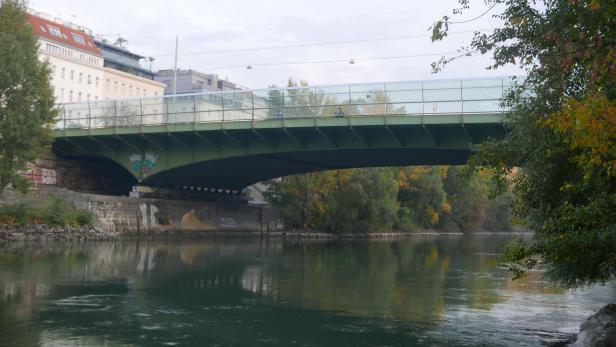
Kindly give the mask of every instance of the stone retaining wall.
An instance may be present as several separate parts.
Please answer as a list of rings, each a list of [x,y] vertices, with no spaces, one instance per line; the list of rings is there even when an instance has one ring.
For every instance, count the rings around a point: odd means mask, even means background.
[[[33,190],[27,195],[23,197],[16,193],[8,192],[3,196],[3,203],[46,198],[51,194],[61,198],[73,204],[77,208],[91,211],[96,217],[95,228],[107,232],[134,233],[132,232],[157,232],[171,230],[180,230],[184,231],[201,230],[256,231],[260,232],[277,231],[283,230],[282,217],[273,209],[268,206],[258,206],[243,204],[184,201],[111,196],[81,193],[51,186],[40,186]]]

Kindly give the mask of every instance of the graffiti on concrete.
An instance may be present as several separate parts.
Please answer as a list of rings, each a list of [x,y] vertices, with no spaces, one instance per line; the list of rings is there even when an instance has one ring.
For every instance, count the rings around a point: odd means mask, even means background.
[[[43,168],[37,167],[33,167],[25,171],[25,176],[32,182],[36,184],[47,185],[55,185],[57,181],[57,174],[56,170],[52,169]]]
[[[100,224],[99,226],[108,231],[117,231],[132,230],[133,226],[133,217],[126,213],[126,206],[120,202],[108,201],[88,201],[88,211],[95,215]]]
[[[159,225],[157,216],[159,209],[154,205],[148,204],[142,203],[144,204],[139,204],[139,208],[141,216],[141,222],[143,227],[147,229],[155,228]]]
[[[157,155],[151,152],[147,152],[143,155],[139,154],[133,154],[129,156],[129,160],[132,164],[133,171],[137,173],[142,172],[145,174],[148,174],[154,171],[158,157]]]

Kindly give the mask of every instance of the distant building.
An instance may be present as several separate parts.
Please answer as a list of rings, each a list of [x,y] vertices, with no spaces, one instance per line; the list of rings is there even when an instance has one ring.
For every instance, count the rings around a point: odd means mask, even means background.
[[[53,19],[48,15],[28,10],[27,21],[32,27],[33,33],[38,36],[39,46],[39,59],[49,62],[51,69],[51,85],[54,89],[54,94],[57,102],[63,103],[72,102],[95,101],[103,98],[103,54],[91,38],[89,30],[71,23],[61,22],[58,18]]]
[[[51,83],[57,103],[64,103],[94,101],[130,97],[163,95],[165,85],[153,79],[155,73],[141,67],[138,61],[144,57],[122,48],[92,39],[92,32],[88,28],[64,21],[36,11],[28,10],[27,19],[39,41],[39,56],[41,60],[49,62],[52,71],[51,76]]]
[[[244,89],[242,87],[234,83],[225,80],[219,79],[218,75],[214,74],[206,74],[192,69],[186,70],[179,69],[177,72],[177,82],[176,93],[181,94],[202,93],[215,91],[238,90]],[[154,79],[165,84],[165,94],[173,94],[173,88],[174,72],[173,68],[168,70],[160,70]]]
[[[142,67],[139,61],[145,57],[129,51],[129,50],[110,44],[101,40],[93,40],[102,53],[104,58],[104,89],[103,91],[104,99],[115,99],[129,97],[142,97],[163,95],[165,86],[163,83],[154,81],[155,73]]]
[[[142,67],[140,63],[142,59],[145,59],[146,57],[135,53],[123,48],[107,42],[104,40],[94,39],[95,44],[102,52],[104,59],[104,66],[110,68],[148,79],[153,80],[156,73]]]

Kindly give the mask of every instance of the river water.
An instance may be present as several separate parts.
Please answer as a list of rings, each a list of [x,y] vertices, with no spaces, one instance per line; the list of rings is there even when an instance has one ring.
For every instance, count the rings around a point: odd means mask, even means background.
[[[285,241],[281,239],[215,239],[184,241],[131,241],[76,244],[27,245],[15,243],[0,245],[0,346],[271,346],[525,346],[548,345],[571,339],[586,316],[616,297],[616,285],[573,291],[555,288],[542,279],[542,273],[538,271],[519,281],[512,281],[496,260],[509,235],[446,236],[419,236],[399,241]]]

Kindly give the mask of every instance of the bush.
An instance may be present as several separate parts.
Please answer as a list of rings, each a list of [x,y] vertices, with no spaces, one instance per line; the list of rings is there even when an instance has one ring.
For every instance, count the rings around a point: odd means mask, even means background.
[[[51,196],[49,201],[41,206],[36,206],[30,202],[26,202],[10,205],[0,206],[0,223],[16,226],[23,226],[29,224],[45,224],[51,226],[67,226],[74,227],[91,225],[94,220],[93,215],[87,211],[77,209],[67,202],[59,198]]]

